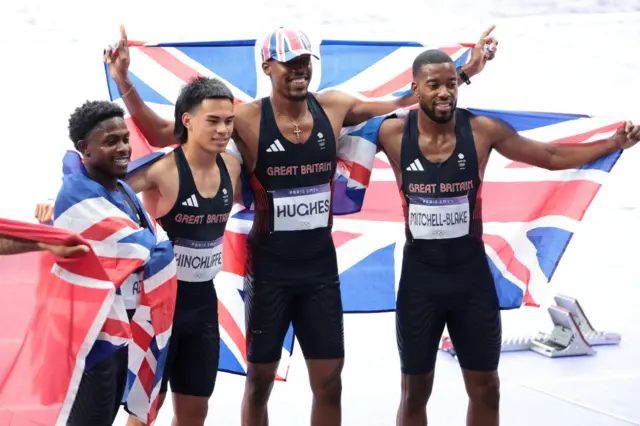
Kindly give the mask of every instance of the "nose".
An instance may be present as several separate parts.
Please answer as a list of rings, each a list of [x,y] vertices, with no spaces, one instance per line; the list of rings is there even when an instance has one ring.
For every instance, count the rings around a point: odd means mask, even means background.
[[[215,126],[215,131],[220,134],[225,134],[229,132],[229,129],[230,125],[224,121],[219,121]]]
[[[451,97],[451,94],[449,90],[446,86],[443,85],[439,87],[438,93],[438,97],[441,98],[447,99]]]
[[[131,147],[129,143],[123,139],[122,139],[117,143],[116,147],[116,151],[120,153],[128,153],[131,151]]]

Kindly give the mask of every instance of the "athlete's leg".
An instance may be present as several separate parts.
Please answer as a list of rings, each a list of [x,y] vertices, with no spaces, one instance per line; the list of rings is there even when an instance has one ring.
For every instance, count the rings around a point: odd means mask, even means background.
[[[341,398],[342,388],[341,375],[344,363],[344,338],[342,301],[339,282],[331,282],[318,285],[310,285],[299,288],[293,303],[293,326],[308,367],[310,383],[313,395],[313,400],[311,414],[311,426],[337,426],[341,424]]]
[[[414,268],[406,252],[396,301],[396,328],[397,344],[401,362],[402,377],[401,382],[401,399],[396,419],[397,426],[425,426],[427,422],[426,406],[432,391],[438,346],[445,326],[446,304],[446,296],[431,290],[441,283],[436,282],[438,274],[427,274],[419,268]]]
[[[67,421],[67,426],[82,426],[86,425],[99,426],[111,426],[115,419],[122,396],[121,390],[122,380],[118,373],[122,371],[120,366],[123,353],[125,358],[127,350],[125,346],[84,373],[80,382],[77,394]]]
[[[247,342],[247,354],[248,366],[242,405],[241,426],[268,426],[267,404],[272,390],[282,352],[282,345],[291,321],[291,304],[292,298],[290,288],[278,286],[268,283],[254,281],[248,273],[245,279],[245,314]]]
[[[500,384],[497,370],[499,362],[501,346],[501,323],[500,310],[493,280],[487,265],[470,276],[468,295],[457,300],[447,319],[447,326],[462,369],[466,388],[469,398],[467,426],[497,426],[499,422],[499,414]]]

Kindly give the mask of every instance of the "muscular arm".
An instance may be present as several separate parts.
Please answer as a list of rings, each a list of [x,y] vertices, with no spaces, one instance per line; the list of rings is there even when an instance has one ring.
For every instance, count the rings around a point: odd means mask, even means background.
[[[166,147],[178,143],[173,133],[174,127],[174,121],[163,119],[144,103],[133,84],[128,80],[116,80],[117,87],[123,95],[122,98],[128,111],[136,125],[151,145],[155,147]]]
[[[234,195],[233,193],[234,198],[233,202],[239,204],[244,204],[242,192],[241,169],[241,165],[235,156],[227,153],[222,153],[222,157],[224,160],[232,182],[233,189]]]
[[[141,170],[135,172],[128,176],[125,181],[133,190],[136,194],[145,191],[149,190],[155,187],[154,174],[154,168],[156,168],[159,161],[162,161],[162,159],[157,162]]]
[[[484,117],[475,117],[481,125],[481,133],[485,135],[491,143],[491,147],[495,148],[499,153],[510,160],[524,163],[550,170],[561,170],[575,168],[591,162],[618,150],[619,148],[611,138],[603,139],[589,143],[571,144],[554,144],[535,141],[521,136],[517,131],[507,124],[501,121]]]
[[[7,255],[20,254],[29,252],[40,251],[45,250],[45,246],[38,242],[26,240],[5,236],[0,235],[0,255]]]
[[[412,92],[399,98],[387,101],[363,101],[350,95],[342,94],[344,98],[340,101],[344,104],[347,109],[344,121],[344,126],[356,125],[366,121],[374,117],[391,113],[397,109],[404,108],[414,105],[417,101]],[[461,68],[470,77],[476,74],[471,65],[467,64]],[[458,84],[461,85],[464,81],[458,75]]]
[[[401,158],[401,142],[404,123],[404,119],[385,119],[382,123],[378,132],[378,145],[380,150],[384,152],[392,166],[394,166],[399,169]]]

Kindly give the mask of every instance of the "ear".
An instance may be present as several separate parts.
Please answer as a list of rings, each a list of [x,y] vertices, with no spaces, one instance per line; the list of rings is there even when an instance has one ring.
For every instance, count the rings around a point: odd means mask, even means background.
[[[262,65],[262,69],[265,75],[270,76],[271,76],[271,72],[270,65],[268,61],[263,61]]]
[[[414,81],[412,81],[411,84],[411,90],[414,96],[419,99],[420,97],[419,93],[418,92],[418,84]]]
[[[88,151],[88,143],[84,140],[79,140],[76,145],[77,146],[77,150],[84,156],[89,156]]]
[[[188,112],[184,112],[181,118],[182,123],[186,129],[189,129],[190,122],[192,118],[191,114],[188,113]]]

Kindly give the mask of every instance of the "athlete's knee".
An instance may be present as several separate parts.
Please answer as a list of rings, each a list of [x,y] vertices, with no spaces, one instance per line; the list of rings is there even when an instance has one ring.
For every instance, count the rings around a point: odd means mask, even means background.
[[[432,391],[434,374],[433,371],[431,373],[418,375],[411,375],[403,374],[401,381],[401,404],[405,411],[409,413],[414,413],[424,410],[426,406]]]
[[[463,370],[463,374],[465,382],[465,386],[470,400],[474,403],[483,405],[491,409],[497,410],[499,406],[500,394],[500,381],[497,371],[486,372]]]
[[[176,422],[175,421],[174,426],[203,426],[208,413],[208,399],[209,398],[178,394],[173,393],[174,410]]]
[[[345,359],[333,359],[331,360],[307,360],[307,363],[309,371],[310,385],[315,399],[331,405],[339,405],[341,401],[342,389],[342,383],[341,376]]]
[[[269,364],[249,364],[245,384],[245,393],[250,398],[253,403],[266,405],[274,383],[276,375],[278,363],[273,363]]]

